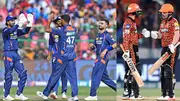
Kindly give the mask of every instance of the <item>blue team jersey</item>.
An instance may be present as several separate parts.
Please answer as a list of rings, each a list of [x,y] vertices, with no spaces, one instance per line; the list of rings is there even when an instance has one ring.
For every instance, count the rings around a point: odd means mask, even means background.
[[[58,49],[58,45],[59,39],[60,36],[58,35],[50,34],[49,41],[49,51],[53,53],[53,55],[57,53]],[[60,29],[59,27],[58,29]]]
[[[94,42],[95,47],[96,45],[96,52],[97,58],[100,58],[100,54],[109,46],[114,44],[115,42],[112,36],[113,35],[111,35],[106,31],[101,34],[99,32],[97,36],[96,37],[96,38]],[[107,53],[104,58],[106,59],[108,57]]]
[[[68,24],[64,26],[60,29],[52,29],[52,33],[51,34],[57,35],[61,36],[59,37],[58,46],[58,56],[62,57],[64,60],[70,60],[76,58],[75,47],[75,40],[76,32],[77,32],[76,28]],[[61,50],[64,51],[64,54],[61,54],[60,50],[61,52]]]
[[[4,51],[17,51],[18,49],[18,36],[20,36],[28,33],[30,29],[30,27],[28,27],[24,29],[21,30],[17,28],[20,26],[16,25],[15,25],[11,28],[5,27],[3,30],[3,31],[2,35],[4,44]]]

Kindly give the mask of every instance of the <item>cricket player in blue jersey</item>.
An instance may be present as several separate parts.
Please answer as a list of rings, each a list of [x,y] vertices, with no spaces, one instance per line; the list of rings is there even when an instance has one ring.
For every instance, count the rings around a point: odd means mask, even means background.
[[[53,19],[54,14],[52,13],[50,16],[49,21],[48,19],[48,24],[46,28],[46,32],[47,32],[54,35],[59,35],[58,50],[56,57],[54,60],[55,63],[53,68],[52,73],[50,77],[47,85],[43,92],[41,92],[37,91],[37,95],[44,99],[48,99],[48,97],[50,93],[51,92],[58,81],[64,71],[71,85],[72,91],[72,97],[67,101],[78,101],[78,94],[77,77],[75,63],[74,59],[76,58],[76,54],[74,50],[75,50],[75,37],[77,32],[76,28],[72,26],[69,24],[70,20],[70,16],[66,14],[62,15],[61,18],[62,25],[61,29],[58,29],[50,28],[50,25]]]
[[[116,91],[116,83],[115,83],[109,78],[108,73],[106,67],[107,69],[108,59],[108,51],[110,51],[116,48],[116,44],[114,40],[110,34],[106,31],[107,26],[108,28],[109,22],[109,21],[103,18],[99,21],[99,32],[97,36],[96,37],[95,41],[89,45],[90,49],[91,49],[96,51],[97,60],[96,58],[95,64],[93,68],[92,74],[91,87],[90,92],[90,96],[86,97],[85,100],[98,100],[96,91],[99,87],[101,81],[103,82],[115,91]]]
[[[49,53],[47,59],[48,60],[50,60],[52,56],[52,69],[53,69],[55,65],[54,64],[53,58],[55,60],[57,52],[58,52],[58,45],[59,37],[58,35],[54,35],[50,34],[49,41]],[[66,97],[67,87],[67,78],[65,74],[65,72],[63,72],[61,76],[62,86],[62,93],[61,91],[62,95],[62,98],[64,99],[68,98]],[[59,82],[57,82],[57,83],[53,89],[52,93],[50,95],[51,98],[56,99],[58,98],[58,92]],[[53,21],[57,29],[61,29],[62,26],[61,21],[61,17],[58,17]]]
[[[27,70],[25,70],[23,63],[19,54],[18,53],[18,37],[26,34],[29,32],[33,22],[33,16],[32,14],[28,14],[27,16],[27,20],[24,15],[25,14],[20,14],[18,18],[11,16],[7,16],[6,19],[6,26],[3,30],[3,31],[2,35],[4,44],[4,60],[5,72],[4,77],[5,81],[4,86],[4,96],[3,100],[7,101],[11,101],[16,99],[19,100],[27,100],[28,98],[23,95],[23,92],[25,85],[27,77]],[[12,74],[13,70],[14,69],[18,74],[19,79],[18,84],[18,88],[16,93],[15,98],[14,98],[9,95],[10,93],[11,86],[13,78]],[[22,29],[22,27],[28,19],[28,23],[26,28]]]

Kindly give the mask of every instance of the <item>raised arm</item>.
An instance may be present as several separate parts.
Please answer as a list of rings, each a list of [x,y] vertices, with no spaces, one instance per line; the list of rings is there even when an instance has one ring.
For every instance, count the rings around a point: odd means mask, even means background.
[[[53,22],[54,15],[55,14],[51,13],[50,17],[49,17],[47,25],[45,29],[45,31],[51,34],[53,34],[57,35],[62,36],[63,32],[62,29],[58,29],[52,28],[50,27],[52,20]]]
[[[46,32],[51,33],[52,32],[52,28],[51,30],[50,25],[52,21],[52,16],[54,15],[51,14],[49,19],[48,20],[47,26],[46,26],[45,30]]]
[[[11,28],[5,28],[3,31],[4,35],[7,36],[14,32],[18,29],[19,25],[16,25]]]
[[[55,42],[54,43],[52,34],[50,34],[49,39],[49,46],[48,50],[51,51],[52,51],[52,48]]]
[[[17,35],[20,36],[24,35],[28,33],[30,31],[31,27],[27,27],[21,30],[22,29],[19,29],[17,31]]]

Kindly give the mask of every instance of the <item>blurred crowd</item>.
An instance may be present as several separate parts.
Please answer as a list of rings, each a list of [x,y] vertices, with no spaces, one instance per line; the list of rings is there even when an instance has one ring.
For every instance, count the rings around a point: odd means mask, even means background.
[[[49,34],[45,32],[45,27],[44,27],[47,23],[49,14],[53,11],[56,15],[56,16],[60,16],[62,14],[66,13],[70,15],[72,19],[71,20],[71,24],[76,27],[78,28],[77,43],[76,50],[80,59],[94,59],[95,57],[95,53],[88,50],[88,44],[93,41],[93,40],[98,32],[97,26],[97,22],[99,18],[104,17],[110,21],[110,24],[108,30],[114,37],[116,37],[115,32],[116,34],[116,0],[0,0],[0,30],[2,34],[2,30],[5,26],[5,19],[7,15],[17,16],[21,13],[25,14],[25,17],[28,13],[32,13],[34,16],[34,24],[29,34],[26,35],[21,37],[19,41],[20,43],[20,52],[24,58],[27,58],[32,60],[37,59],[44,59],[47,57],[48,49],[47,51],[48,44],[48,40]],[[0,46],[0,50],[2,53],[2,43]],[[2,38],[0,38],[0,41],[2,41]],[[116,54],[115,51],[114,54]],[[1,34],[0,37],[2,36]]]

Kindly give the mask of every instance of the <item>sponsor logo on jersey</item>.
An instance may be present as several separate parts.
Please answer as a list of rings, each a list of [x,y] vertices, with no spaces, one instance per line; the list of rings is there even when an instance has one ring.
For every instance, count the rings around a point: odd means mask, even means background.
[[[75,35],[75,32],[67,32],[66,35],[69,36]]]
[[[18,32],[13,32],[15,33],[10,34],[10,39],[17,39],[18,38],[17,33]]]
[[[98,37],[97,39],[96,37],[96,44],[102,44],[102,40],[103,38],[102,37]]]
[[[57,42],[58,42],[59,38],[59,36],[58,35],[54,35],[54,41]]]
[[[167,28],[163,28],[162,27],[161,32],[168,32],[168,29]]]
[[[130,24],[128,24],[124,27],[127,29],[129,29],[131,27]]]
[[[122,34],[129,34],[130,32],[130,30],[129,29],[125,29],[124,33]]]

